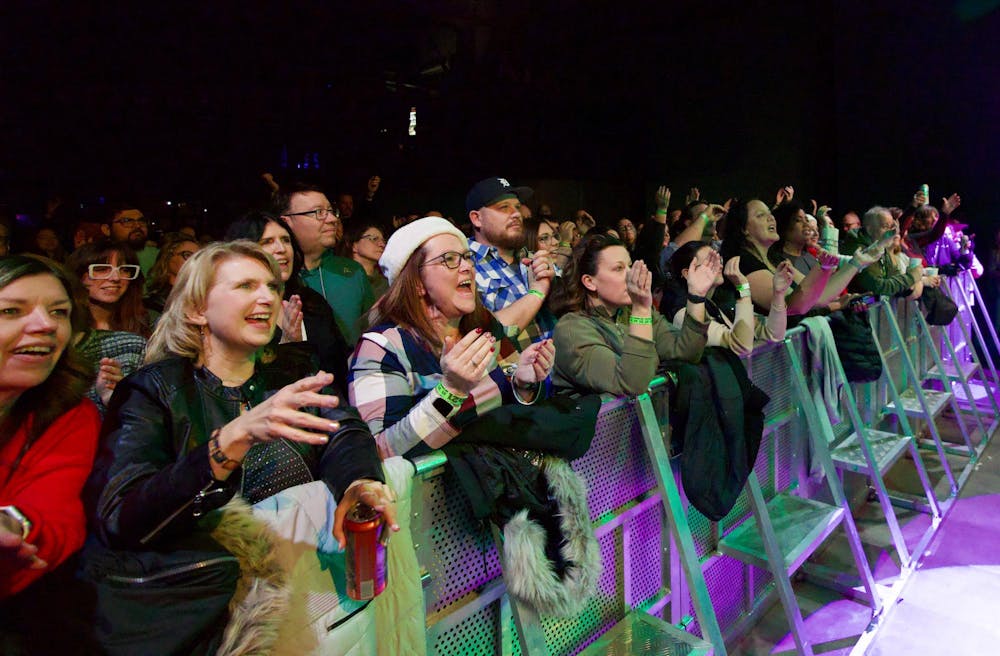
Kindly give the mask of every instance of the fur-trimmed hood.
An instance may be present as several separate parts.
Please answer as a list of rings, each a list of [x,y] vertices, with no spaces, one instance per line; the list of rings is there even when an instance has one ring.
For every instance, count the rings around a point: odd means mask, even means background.
[[[542,467],[550,495],[556,501],[562,543],[559,548],[565,567],[560,577],[545,553],[546,545],[550,538],[545,527],[530,518],[527,509],[519,510],[503,529],[504,577],[509,593],[533,606],[542,614],[564,617],[577,616],[596,591],[596,586],[602,567],[598,545],[591,528],[586,500],[586,485],[564,460],[552,457],[545,457]]]
[[[278,636],[280,626],[289,608],[291,592],[286,575],[275,557],[275,535],[265,522],[255,517],[249,504],[237,495],[225,506],[217,512],[222,515],[211,536],[240,561],[241,578],[237,590],[230,603],[230,615],[217,656],[236,656],[265,655],[271,653]]]

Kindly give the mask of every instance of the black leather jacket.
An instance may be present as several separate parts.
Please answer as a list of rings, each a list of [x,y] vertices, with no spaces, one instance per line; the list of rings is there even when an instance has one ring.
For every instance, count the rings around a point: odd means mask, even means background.
[[[237,417],[245,400],[256,406],[284,386],[312,372],[279,357],[272,365],[258,364],[253,376],[239,388],[228,388],[206,368],[196,368],[187,358],[173,357],[145,366],[118,384],[102,428],[102,445],[86,493],[93,531],[105,546],[120,549],[172,549],[196,532],[196,520],[202,513],[224,506],[238,490],[242,476],[238,469],[224,482],[215,481],[209,461],[208,442],[211,432]],[[384,481],[374,439],[366,425],[350,407],[320,410],[322,416],[339,422],[340,428],[323,447],[295,444],[309,465],[314,477],[325,481],[338,501],[349,484],[359,478]]]

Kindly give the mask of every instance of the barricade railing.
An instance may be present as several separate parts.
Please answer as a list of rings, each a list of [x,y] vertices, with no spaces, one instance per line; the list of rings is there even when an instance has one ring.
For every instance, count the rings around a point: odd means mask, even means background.
[[[674,504],[668,522],[661,503],[657,474],[644,445],[643,404],[655,415],[662,436],[668,436],[666,384],[656,384],[646,396],[607,398],[601,408],[591,449],[571,465],[588,483],[588,504],[604,567],[597,593],[581,614],[570,619],[528,617],[530,636],[519,636],[517,625],[525,619],[516,617],[503,583],[500,559],[489,531],[479,525],[443,455],[436,452],[415,461],[413,536],[423,577],[427,616],[428,654],[517,654],[524,653],[577,654],[634,610],[646,612],[717,644],[714,628],[701,623],[717,624],[722,641],[729,643],[745,633],[778,598],[778,589],[768,569],[721,554],[719,543],[752,515],[751,499],[745,489],[729,514],[719,522],[712,522],[684,502],[678,479],[674,482],[683,511]],[[790,376],[793,352],[803,355],[805,332],[797,330],[790,332],[785,344],[762,344],[744,360],[751,379],[769,395],[763,439],[754,469],[762,501],[768,502],[784,491],[807,498],[817,487],[809,475],[808,427]],[[858,397],[857,403],[866,423],[881,419],[888,393],[883,386]],[[688,561],[671,534],[671,521],[684,528],[694,552]],[[888,353],[886,372],[904,383],[908,374],[900,359]],[[684,567],[695,560],[705,587],[699,592],[699,582]],[[919,357],[919,340],[907,341],[907,355]],[[888,334],[891,328],[875,322],[874,331]],[[706,594],[710,603],[710,620],[702,607]],[[897,316],[914,311],[899,304]]]

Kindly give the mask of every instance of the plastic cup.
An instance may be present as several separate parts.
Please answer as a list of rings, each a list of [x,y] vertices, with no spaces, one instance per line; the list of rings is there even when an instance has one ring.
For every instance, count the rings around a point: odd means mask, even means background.
[[[924,269],[924,274],[928,276],[937,276],[938,274],[938,268],[936,267],[928,267]]]

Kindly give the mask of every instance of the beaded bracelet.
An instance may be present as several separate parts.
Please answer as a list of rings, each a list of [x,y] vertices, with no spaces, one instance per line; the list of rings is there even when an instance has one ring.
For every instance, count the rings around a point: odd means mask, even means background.
[[[629,317],[629,323],[636,325],[652,325],[653,322],[652,317],[639,317],[633,315]]]
[[[435,390],[440,397],[449,403],[452,407],[460,407],[464,402],[467,397],[455,394],[446,388],[443,384],[443,382],[439,382],[435,388]]]

